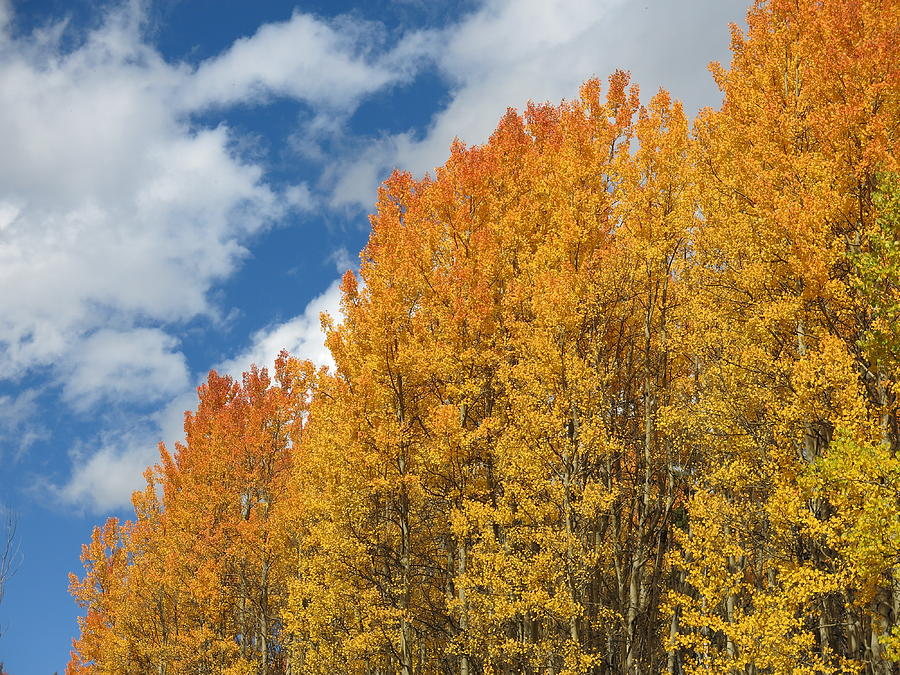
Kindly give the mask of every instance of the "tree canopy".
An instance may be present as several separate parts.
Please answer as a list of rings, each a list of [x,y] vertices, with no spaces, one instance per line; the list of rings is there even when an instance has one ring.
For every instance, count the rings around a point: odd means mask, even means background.
[[[900,368],[900,2],[896,0],[760,0],[749,10],[747,32],[732,28],[732,67],[711,66],[725,103],[691,121],[665,90],[646,101],[625,72],[585,82],[577,99],[508,112],[484,146],[453,145],[447,163],[421,180],[397,171],[381,187],[359,273],[343,278],[342,321],[323,316],[336,369],[331,372],[282,354],[272,374],[252,368],[240,383],[212,372],[185,424],[186,440],[146,472],[147,489],[134,495],[135,520],[106,522],[83,549],[84,576],[71,578],[71,592],[84,611],[69,673],[353,673],[364,675],[547,673],[894,673],[900,668],[900,432],[897,415]]]

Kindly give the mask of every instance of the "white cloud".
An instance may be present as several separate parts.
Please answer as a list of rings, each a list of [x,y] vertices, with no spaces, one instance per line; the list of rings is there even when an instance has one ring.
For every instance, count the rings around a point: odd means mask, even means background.
[[[374,203],[376,186],[388,170],[397,167],[420,174],[444,163],[454,136],[470,144],[484,143],[508,106],[522,108],[529,100],[554,102],[577,96],[579,85],[594,74],[604,78],[617,69],[628,69],[647,97],[663,85],[684,102],[690,112],[703,105],[717,105],[718,93],[705,68],[709,60],[727,59],[728,22],[742,20],[746,0],[696,0],[692,2],[603,0],[487,0],[480,8],[435,38],[441,47],[434,55],[439,70],[451,84],[453,94],[447,107],[435,114],[423,139],[406,132],[375,141],[357,157],[334,169],[333,206],[355,203],[369,208]]]
[[[102,437],[100,448],[89,453],[82,447],[71,452],[73,467],[72,476],[66,485],[61,488],[49,487],[62,504],[83,507],[94,513],[102,513],[127,507],[130,503],[131,494],[145,485],[142,476],[144,470],[159,459],[155,443],[148,443],[148,438],[141,434],[124,435]]]
[[[0,396],[0,429],[7,428],[15,428],[33,416],[37,411],[37,405],[36,400],[38,392],[32,389],[23,391],[15,395],[4,395]]]
[[[83,340],[79,349],[72,355],[73,361],[68,364],[68,371],[63,377],[63,398],[74,409],[84,411],[107,399],[117,402],[129,401],[147,404],[166,399],[185,389],[189,381],[189,375],[184,355],[177,351],[178,344],[175,339],[159,330],[142,328],[125,331],[102,329]]]
[[[155,434],[151,440],[151,445],[155,446],[161,440],[171,447],[177,442],[184,442],[184,427],[185,411],[196,410],[198,403],[198,395],[197,388],[200,384],[195,382],[195,386],[187,388],[169,401],[152,416]]]
[[[284,195],[285,202],[292,208],[298,211],[309,211],[315,206],[315,199],[307,184],[303,183],[290,186],[286,189]]]
[[[38,38],[21,38],[0,48],[0,128],[4,129],[4,152],[0,162],[0,202],[4,225],[0,232],[0,287],[14,290],[0,295],[0,378],[7,378],[34,365],[56,363],[78,348],[83,335],[113,320],[126,324],[139,318],[174,322],[213,311],[206,296],[213,282],[231,273],[242,255],[245,238],[279,216],[283,207],[262,180],[262,169],[241,160],[229,151],[230,134],[226,128],[193,130],[173,112],[168,98],[187,75],[183,68],[167,65],[154,51],[142,43],[126,10],[120,10],[73,52],[65,54],[58,42],[40,43]]]
[[[17,206],[9,202],[2,202],[0,205],[0,231],[12,225],[19,216],[20,210]]]
[[[0,41],[5,40],[5,33],[12,13],[10,7],[9,0],[0,0]]]
[[[329,351],[324,344],[325,336],[321,329],[320,315],[327,312],[335,321],[340,321],[342,317],[340,309],[340,279],[337,279],[321,294],[310,301],[302,314],[284,322],[259,331],[252,337],[250,346],[237,356],[217,366],[216,371],[238,377],[253,364],[271,369],[278,354],[283,348],[299,359],[308,359],[319,365],[335,367]]]
[[[342,275],[349,270],[358,271],[359,265],[359,261],[356,256],[352,256],[346,247],[340,247],[332,252],[329,258],[335,265],[336,271]]]
[[[135,2],[117,8],[71,52],[63,49],[64,24],[55,24],[31,35],[0,41],[0,128],[4,129],[4,151],[0,161],[0,287],[14,291],[0,294],[0,379],[10,379],[34,366],[76,361],[86,335],[111,324],[123,330],[137,324],[173,325],[201,315],[217,315],[209,291],[238,267],[250,237],[290,212],[313,209],[316,200],[304,182],[276,192],[267,185],[263,167],[236,154],[237,140],[228,127],[193,127],[189,114],[203,108],[259,101],[261,97],[279,95],[306,101],[316,110],[343,105],[348,115],[358,98],[409,76],[414,66],[395,57],[421,38],[413,36],[389,52],[377,51],[381,39],[376,25],[344,19],[327,22],[296,12],[289,21],[265,26],[194,69],[165,61],[141,36],[142,4]],[[71,401],[99,401],[107,395],[100,391]],[[146,366],[168,366],[151,351]],[[102,390],[110,382],[95,377],[93,384]],[[7,3],[1,3],[0,24],[9,11]],[[106,393],[122,392],[116,384]]]
[[[89,442],[78,442],[68,451],[72,467],[70,477],[61,485],[54,484],[41,477],[32,489],[50,492],[59,503],[69,507],[82,508],[93,513],[102,514],[114,509],[127,509],[131,502],[131,494],[145,485],[142,475],[146,468],[159,462],[158,443],[163,440],[171,453],[176,442],[184,442],[184,411],[197,409],[197,393],[194,387],[186,387],[150,416],[134,419],[132,424],[102,431]]]
[[[263,25],[252,37],[239,39],[225,52],[201,64],[182,94],[182,103],[191,109],[230,104],[260,102],[272,96],[283,96],[311,103],[318,107],[344,110],[363,95],[376,91],[410,74],[410,70],[388,55],[383,57],[373,56],[372,48],[380,39],[378,25],[342,19],[330,24],[296,11],[289,21]]]

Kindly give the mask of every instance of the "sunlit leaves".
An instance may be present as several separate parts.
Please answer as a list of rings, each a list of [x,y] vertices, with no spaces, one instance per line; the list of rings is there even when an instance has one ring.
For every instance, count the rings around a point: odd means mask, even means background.
[[[322,317],[337,370],[329,373],[282,355],[273,381],[254,369],[239,383],[212,373],[186,423],[187,441],[147,473],[147,490],[134,494],[136,521],[99,528],[84,553],[85,577],[72,579],[72,593],[85,610],[70,672],[413,673],[887,673],[900,656],[900,480],[896,385],[900,358],[900,199],[896,162],[900,53],[897,0],[773,0],[753,5],[746,34],[734,28],[732,66],[712,68],[726,98],[720,110],[702,112],[692,134],[680,104],[661,90],[644,105],[626,73],[584,83],[577,100],[507,112],[486,145],[453,144],[447,163],[422,180],[397,171],[382,185],[360,271],[343,278],[343,321]]]

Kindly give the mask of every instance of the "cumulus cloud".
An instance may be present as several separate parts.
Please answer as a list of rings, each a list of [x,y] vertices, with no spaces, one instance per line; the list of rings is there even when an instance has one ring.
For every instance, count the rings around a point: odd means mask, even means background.
[[[521,108],[529,101],[556,101],[577,96],[580,83],[593,75],[605,77],[617,69],[628,70],[647,96],[663,85],[693,111],[704,105],[717,105],[718,93],[705,68],[710,60],[727,60],[728,22],[742,20],[745,0],[696,0],[687,4],[659,0],[632,2],[621,0],[486,0],[478,10],[443,30],[436,40],[442,47],[434,56],[438,70],[451,83],[452,95],[449,104],[435,114],[424,136],[409,132],[378,139],[356,157],[335,170],[331,205],[356,204],[368,207],[374,200],[377,183],[394,166],[422,174],[445,162],[454,136],[470,144],[484,143],[508,106]]]
[[[173,395],[184,390],[190,380],[185,357],[179,352],[177,340],[158,329],[141,328],[126,331],[100,330],[83,340],[80,349],[74,354],[63,384],[63,399],[76,410],[86,410],[108,398],[118,401],[132,401],[146,404],[168,399]]]
[[[351,106],[360,97],[409,75],[390,51],[372,52],[380,40],[375,25],[343,19],[330,23],[296,12],[288,22],[267,25],[196,68],[166,62],[142,37],[140,2],[115,8],[73,51],[65,48],[63,24],[0,43],[0,125],[4,130],[4,152],[0,162],[0,287],[16,290],[0,295],[0,379],[8,379],[33,367],[78,360],[77,351],[92,348],[86,337],[102,326],[167,325],[217,313],[209,291],[238,267],[251,236],[293,211],[308,211],[316,201],[305,182],[275,192],[267,183],[264,167],[238,154],[235,133],[225,125],[198,127],[191,114],[207,107],[256,102],[264,96],[286,96],[323,106]],[[92,378],[97,394],[66,397],[80,408],[123,391],[114,379]],[[160,366],[168,378],[171,359],[160,359],[158,349],[147,352],[147,367]],[[1,3],[0,20],[10,12],[7,4]],[[405,40],[394,51],[407,49]]]
[[[221,105],[259,102],[271,97],[283,96],[338,110],[345,110],[361,97],[410,76],[413,72],[408,62],[390,53],[379,55],[373,53],[373,47],[379,43],[381,30],[377,24],[341,19],[332,25],[296,10],[289,21],[263,25],[252,37],[239,39],[225,52],[201,64],[181,95],[182,104],[192,109]],[[407,53],[409,41],[418,39],[414,35],[398,44],[396,48],[402,54]]]
[[[130,502],[131,494],[145,485],[142,475],[147,466],[157,463],[158,455],[155,444],[147,442],[147,436],[143,434],[119,434],[100,438],[98,449],[80,447],[70,453],[73,465],[72,476],[64,487],[50,489],[63,504],[83,507],[94,513],[102,513],[127,507]]]
[[[0,49],[0,120],[5,140],[0,173],[0,286],[16,290],[0,295],[0,378],[40,364],[52,364],[79,347],[82,336],[114,319],[125,323],[139,319],[178,321],[212,311],[206,295],[213,282],[230,274],[243,254],[243,240],[279,216],[282,206],[262,179],[262,168],[243,161],[229,150],[230,131],[224,127],[194,130],[172,112],[168,98],[185,75],[182,68],[171,66],[140,41],[133,23],[121,18],[122,9],[73,52],[64,53],[58,40],[40,48],[24,37]]]
[[[196,387],[188,386],[172,396],[151,415],[131,417],[132,424],[123,424],[99,432],[90,440],[76,442],[69,452],[71,472],[67,480],[60,485],[51,483],[45,478],[39,478],[33,488],[53,495],[59,504],[98,514],[129,507],[133,491],[144,488],[143,471],[159,461],[158,446],[162,440],[172,452],[176,443],[185,441],[183,428],[185,411],[195,409],[197,405]]]
[[[330,353],[324,344],[325,336],[321,328],[320,315],[326,313],[338,322],[342,317],[340,309],[340,279],[336,279],[324,292],[311,300],[301,314],[285,322],[277,324],[261,330],[254,334],[248,348],[235,357],[217,366],[217,371],[238,377],[253,364],[271,369],[278,354],[284,349],[299,359],[308,359],[321,366],[335,367]]]

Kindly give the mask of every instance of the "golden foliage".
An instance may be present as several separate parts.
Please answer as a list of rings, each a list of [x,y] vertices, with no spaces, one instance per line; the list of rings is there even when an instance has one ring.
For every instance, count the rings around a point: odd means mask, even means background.
[[[897,152],[900,111],[900,4],[895,0],[769,0],[750,9],[747,34],[733,30],[731,69],[711,68],[725,96],[721,109],[700,114],[692,134],[680,104],[661,90],[644,106],[625,72],[585,83],[577,100],[508,112],[484,146],[454,144],[446,164],[421,180],[397,171],[382,186],[358,277],[349,271],[343,282],[343,323],[323,318],[337,369],[331,373],[282,355],[274,381],[254,368],[240,384],[211,373],[196,413],[186,414],[186,442],[147,473],[148,488],[134,496],[136,520],[99,527],[84,551],[85,577],[71,579],[72,593],[85,611],[69,672],[422,674],[429,673],[891,673],[900,661],[900,477],[897,402],[900,261]]]

